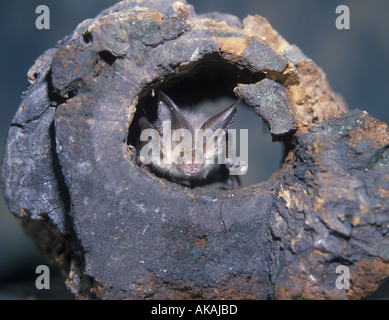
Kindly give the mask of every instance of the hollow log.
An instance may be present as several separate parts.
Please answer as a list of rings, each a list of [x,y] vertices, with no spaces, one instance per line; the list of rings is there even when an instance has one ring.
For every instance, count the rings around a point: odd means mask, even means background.
[[[10,211],[22,220],[24,228],[41,250],[67,274],[67,287],[80,299],[358,299],[375,291],[389,274],[389,173],[388,169],[389,133],[387,125],[358,110],[349,111],[343,99],[332,91],[323,72],[295,46],[288,43],[261,16],[249,16],[242,21],[232,15],[216,13],[197,15],[192,6],[183,1],[161,0],[127,1],[122,2],[83,22],[55,48],[47,50],[29,71],[28,77],[31,84],[11,124],[1,174],[4,194]],[[190,188],[157,176],[134,163],[128,146],[135,117],[157,91],[183,92],[194,103],[207,96],[198,77],[205,80],[218,73],[227,75],[227,80],[214,85],[215,95],[232,94],[242,98],[267,124],[274,140],[283,141],[286,152],[282,167],[264,182],[234,190],[198,187]],[[341,289],[336,286],[338,266],[347,266],[350,276],[350,287]],[[189,80],[190,89],[181,84]]]

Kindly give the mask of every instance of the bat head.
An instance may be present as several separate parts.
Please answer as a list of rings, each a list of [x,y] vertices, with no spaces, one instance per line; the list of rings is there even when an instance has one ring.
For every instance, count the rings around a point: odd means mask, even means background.
[[[233,122],[236,115],[236,108],[240,100],[235,103],[225,110],[210,118],[202,112],[193,112],[182,110],[163,92],[159,92],[158,101],[158,119],[154,126],[158,131],[160,135],[159,141],[162,161],[156,165],[154,162],[154,167],[160,171],[169,175],[175,178],[187,179],[194,178],[205,178],[210,171],[218,164],[214,160],[225,151],[225,145],[226,130]]]

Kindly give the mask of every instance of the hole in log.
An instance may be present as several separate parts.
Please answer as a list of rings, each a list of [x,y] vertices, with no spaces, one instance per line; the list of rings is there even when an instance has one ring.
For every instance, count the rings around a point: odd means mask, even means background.
[[[111,65],[116,61],[117,57],[113,55],[110,51],[106,50],[103,50],[98,53],[99,58],[101,59],[108,64]]]
[[[87,44],[91,43],[93,41],[93,37],[91,33],[88,31],[86,31],[82,34],[84,42]]]
[[[210,117],[224,110],[238,100],[232,92],[238,83],[250,84],[265,79],[262,73],[254,74],[246,70],[241,70],[229,63],[213,57],[191,65],[186,71],[174,76],[160,84],[148,87],[145,91],[141,93],[134,117],[131,124],[127,141],[128,145],[139,147],[140,128],[139,121],[140,117],[146,117],[150,123],[156,123],[158,112],[158,93],[162,91],[173,100],[176,105],[182,109],[190,111],[200,111]],[[252,185],[266,180],[281,167],[283,156],[283,142],[272,142],[272,137],[265,122],[250,106],[241,101],[237,108],[237,115],[230,129],[236,129],[237,137],[237,156],[239,157],[240,129],[248,129],[248,171],[243,175],[239,176],[242,187]],[[224,181],[219,181],[219,175],[214,175],[201,182],[191,183],[190,186],[194,187],[199,186],[220,188],[224,185]],[[154,171],[156,175],[176,182],[178,181]],[[229,173],[225,168],[221,168],[223,174]]]

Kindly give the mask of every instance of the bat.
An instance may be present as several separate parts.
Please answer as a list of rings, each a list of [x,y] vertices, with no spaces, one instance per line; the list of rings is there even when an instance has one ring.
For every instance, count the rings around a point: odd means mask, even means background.
[[[241,100],[239,100],[223,111],[209,118],[206,114],[200,111],[193,111],[180,109],[166,94],[160,91],[158,95],[158,116],[156,121],[152,123],[143,115],[139,120],[139,125],[141,130],[140,141],[138,145],[138,150],[131,146],[132,151],[136,156],[136,164],[146,164],[155,174],[176,182],[188,182],[194,186],[209,183],[216,179],[225,181],[224,189],[234,189],[240,186],[239,178],[235,175],[229,175],[229,169],[239,167],[242,163],[233,163],[231,159],[225,157],[227,153],[226,133],[236,117],[237,107]]]

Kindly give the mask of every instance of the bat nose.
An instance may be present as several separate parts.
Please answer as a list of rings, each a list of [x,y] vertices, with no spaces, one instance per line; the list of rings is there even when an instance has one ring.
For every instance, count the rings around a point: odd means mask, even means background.
[[[200,169],[200,165],[198,164],[189,164],[188,167],[190,170],[197,171]]]
[[[201,167],[201,165],[199,164],[192,163],[188,163],[186,164],[185,165],[185,169],[186,173],[191,174],[195,174],[200,171]]]

